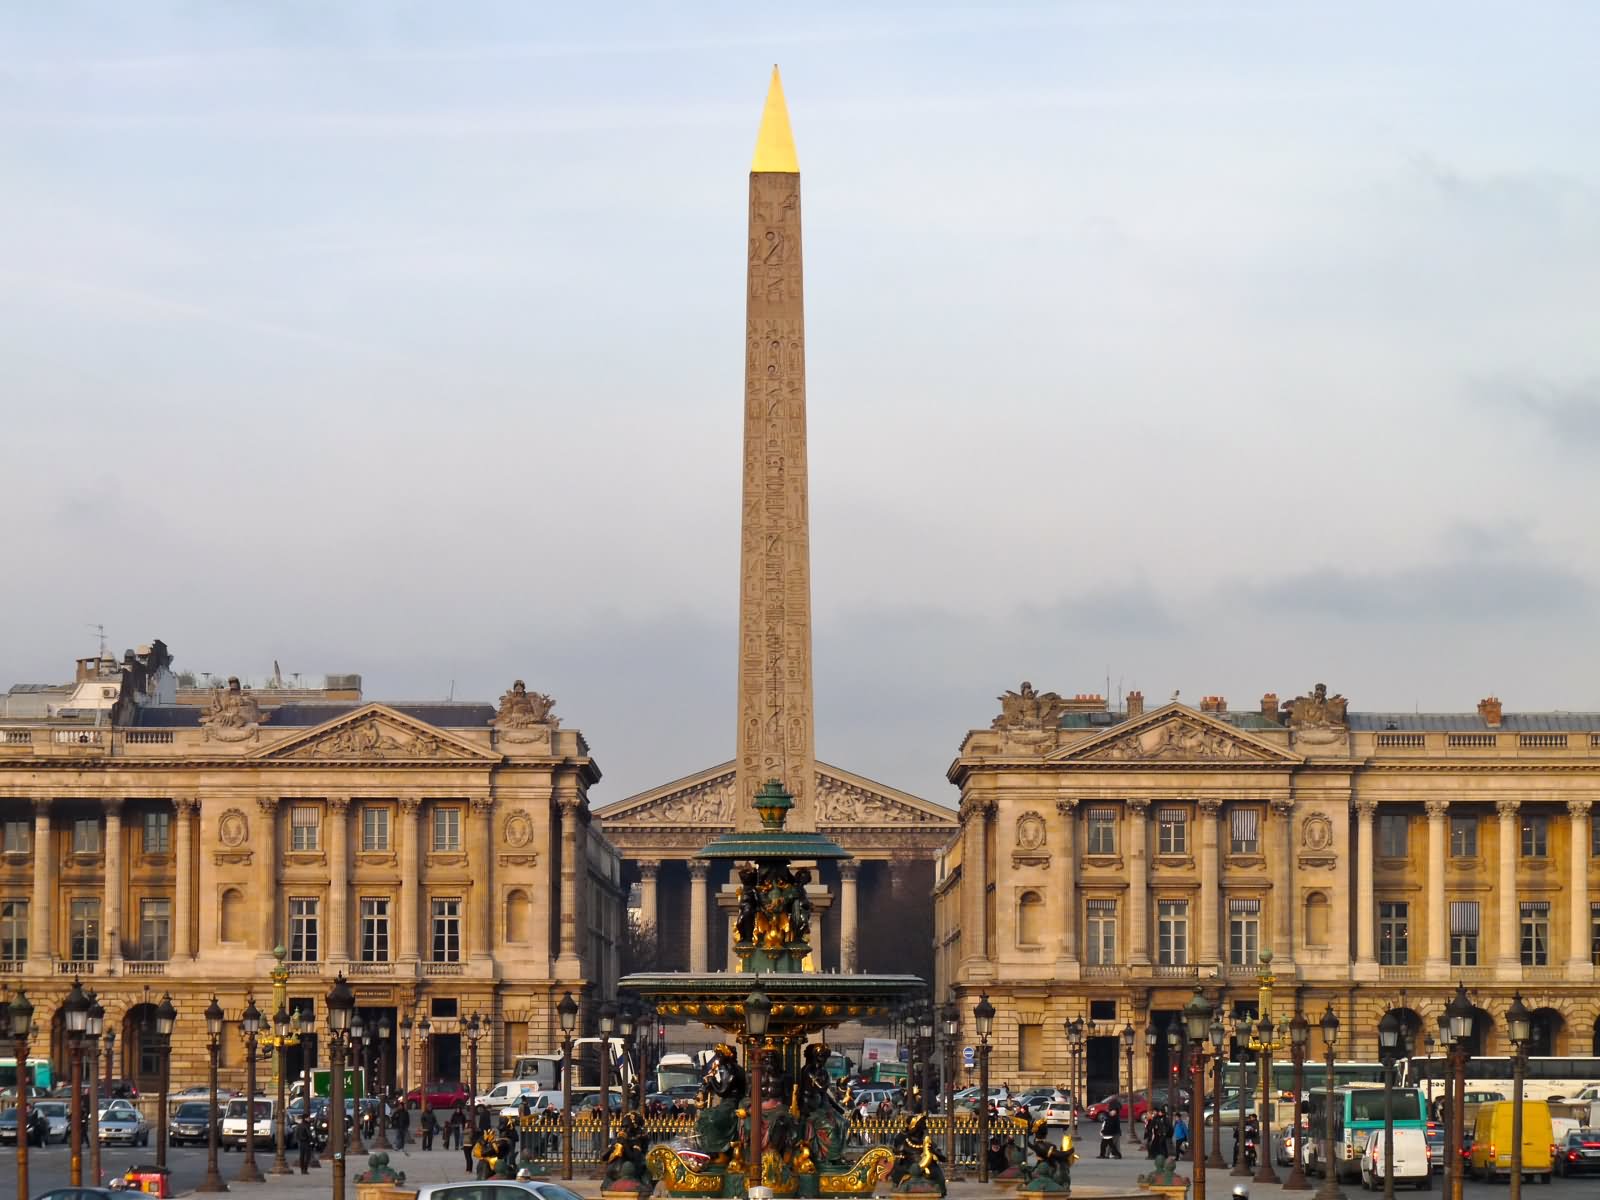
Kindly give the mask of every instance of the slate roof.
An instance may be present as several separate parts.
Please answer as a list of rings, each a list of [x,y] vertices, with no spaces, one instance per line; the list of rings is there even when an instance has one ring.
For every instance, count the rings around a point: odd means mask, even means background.
[[[1352,731],[1386,731],[1390,730],[1491,732],[1495,731],[1478,713],[1418,713],[1414,712],[1384,713],[1350,712],[1347,717]],[[1506,712],[1497,730],[1508,732],[1600,731],[1600,713],[1560,712],[1536,713],[1516,713]]]

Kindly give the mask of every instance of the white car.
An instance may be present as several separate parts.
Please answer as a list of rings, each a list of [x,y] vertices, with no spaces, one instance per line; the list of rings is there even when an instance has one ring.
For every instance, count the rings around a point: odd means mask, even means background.
[[[222,1149],[243,1148],[246,1138],[247,1110],[252,1106],[246,1099],[240,1097],[229,1100],[223,1114],[219,1136]],[[254,1119],[254,1139],[258,1149],[267,1146],[275,1137],[274,1128],[275,1100],[265,1097],[258,1097],[253,1101]]]
[[[497,1084],[486,1093],[476,1097],[474,1104],[492,1108],[514,1106],[523,1095],[532,1096],[537,1095],[541,1090],[537,1080],[509,1080]]]
[[[98,1113],[98,1137],[102,1144],[119,1143],[130,1145],[149,1145],[151,1127],[140,1111],[128,1101],[116,1099]]]
[[[1409,1183],[1418,1188],[1431,1189],[1433,1176],[1431,1158],[1424,1130],[1415,1128],[1394,1128],[1392,1132],[1394,1149],[1393,1175],[1396,1184]],[[1360,1156],[1360,1171],[1362,1186],[1368,1190],[1382,1190],[1385,1171],[1385,1132],[1379,1129],[1370,1131]]]

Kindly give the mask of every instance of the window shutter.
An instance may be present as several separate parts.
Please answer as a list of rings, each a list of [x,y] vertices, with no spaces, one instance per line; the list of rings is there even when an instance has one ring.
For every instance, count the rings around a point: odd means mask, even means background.
[[[1259,914],[1261,906],[1260,898],[1229,898],[1229,913],[1238,913]]]
[[[1466,935],[1477,936],[1479,932],[1479,905],[1477,901],[1452,901],[1450,905],[1450,932],[1455,935]]]

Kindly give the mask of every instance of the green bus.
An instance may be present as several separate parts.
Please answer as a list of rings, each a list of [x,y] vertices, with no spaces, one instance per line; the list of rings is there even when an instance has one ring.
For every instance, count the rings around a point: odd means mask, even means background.
[[[1327,1114],[1330,1094],[1325,1088],[1310,1092],[1307,1168],[1326,1175],[1326,1164],[1331,1161],[1339,1179],[1356,1178],[1360,1171],[1360,1154],[1369,1131],[1384,1128],[1384,1087],[1369,1084],[1357,1084],[1338,1088],[1331,1093],[1334,1119],[1334,1142],[1330,1153],[1327,1143]],[[1427,1131],[1427,1108],[1421,1088],[1397,1087],[1393,1091],[1393,1123],[1395,1128],[1410,1128]]]
[[[27,1066],[31,1072],[33,1086],[47,1090],[54,1086],[53,1070],[49,1059],[30,1057],[27,1061]],[[15,1088],[18,1082],[17,1059],[13,1057],[0,1057],[0,1089]]]

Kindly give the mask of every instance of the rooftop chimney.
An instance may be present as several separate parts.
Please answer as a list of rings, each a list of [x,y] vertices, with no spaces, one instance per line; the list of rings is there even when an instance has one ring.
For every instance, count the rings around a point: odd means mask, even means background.
[[[1144,697],[1141,691],[1136,690],[1128,693],[1126,697],[1126,715],[1130,718],[1141,716],[1144,711]]]
[[[1263,716],[1275,722],[1280,721],[1279,708],[1279,702],[1277,694],[1272,692],[1263,693],[1260,704],[1260,711]]]
[[[1200,711],[1206,713],[1227,713],[1227,706],[1225,698],[1220,696],[1207,696],[1202,698],[1200,705]]]
[[[1477,708],[1478,713],[1488,726],[1492,728],[1499,728],[1502,723],[1502,704],[1498,697],[1490,696],[1479,701]]]

